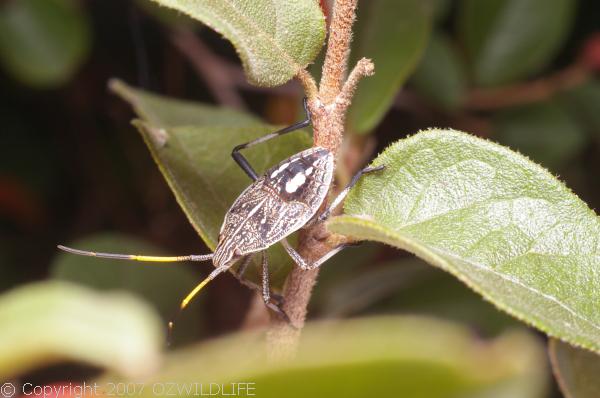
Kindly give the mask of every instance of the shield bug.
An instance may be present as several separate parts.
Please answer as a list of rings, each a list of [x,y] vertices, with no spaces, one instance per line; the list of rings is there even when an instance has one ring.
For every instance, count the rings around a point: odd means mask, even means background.
[[[336,247],[319,259],[313,262],[306,261],[286,240],[288,236],[306,225],[325,221],[336,207],[340,204],[352,187],[363,174],[381,170],[383,166],[362,169],[354,176],[346,187],[321,214],[317,214],[327,195],[332,184],[334,168],[334,155],[328,150],[318,146],[307,149],[288,158],[268,170],[260,177],[240,151],[279,136],[304,128],[310,124],[310,116],[305,99],[304,104],[306,115],[305,120],[249,142],[236,146],[232,152],[232,157],[241,168],[253,181],[237,198],[226,214],[220,232],[217,247],[212,254],[165,257],[125,254],[103,253],[74,249],[63,246],[57,246],[62,250],[74,254],[112,259],[157,262],[202,261],[211,261],[216,268],[181,301],[180,310],[184,309],[192,299],[204,286],[221,273],[228,270],[238,261],[242,261],[236,276],[242,282],[257,290],[261,288],[264,301],[267,306],[282,316],[288,318],[273,301],[269,286],[269,273],[266,249],[280,241],[287,252],[297,265],[303,269],[314,269],[348,245],[343,244]],[[262,254],[262,288],[243,279],[243,275],[253,255],[258,253]]]

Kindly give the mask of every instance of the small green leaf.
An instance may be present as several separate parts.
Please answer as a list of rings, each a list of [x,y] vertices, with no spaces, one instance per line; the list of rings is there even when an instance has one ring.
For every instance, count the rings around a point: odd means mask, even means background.
[[[233,44],[241,58],[247,77],[251,83],[261,86],[274,86],[282,84],[289,80],[312,61],[321,49],[325,36],[325,20],[317,0],[297,0],[293,1],[281,0],[152,0],[159,4],[179,11],[207,25],[221,34]]]
[[[6,380],[36,368],[63,360],[75,360],[110,369],[129,377],[141,377],[157,370],[161,357],[161,348],[164,344],[163,328],[158,317],[142,302],[124,294],[100,294],[65,282],[45,282],[28,285],[0,295],[0,318],[3,324],[0,333],[0,379]]]
[[[420,0],[372,0],[359,7],[358,11],[354,43],[351,55],[350,68],[362,57],[371,58],[375,64],[375,74],[361,81],[348,113],[348,123],[353,132],[366,133],[374,129],[386,113],[399,89],[416,66],[425,48],[431,27],[431,23],[427,8]]]
[[[592,352],[571,346],[568,344],[552,339],[549,345],[550,356],[554,372],[561,390],[566,398],[595,398],[600,397],[600,356]]]
[[[139,117],[156,127],[165,128],[171,127],[196,125],[201,126],[211,125],[241,127],[251,124],[256,124],[260,122],[257,118],[249,114],[222,107],[218,107],[207,104],[182,100],[159,95],[132,87],[117,79],[110,79],[109,88],[132,106]]]
[[[460,28],[462,38],[470,57],[475,80],[480,85],[498,85],[508,83],[528,76],[539,71],[553,58],[564,42],[574,20],[576,0],[463,0],[461,9]]]
[[[37,87],[56,87],[70,79],[87,55],[90,45],[90,31],[87,20],[74,2],[67,0],[20,0],[1,2],[0,7],[0,61],[11,74],[22,82]]]
[[[142,121],[134,121],[153,157],[191,223],[210,249],[214,250],[224,215],[238,195],[252,182],[231,158],[231,151],[235,146],[276,130],[276,127],[254,122],[245,114],[232,111],[226,111],[198,104],[149,95],[139,90],[131,90],[121,83],[116,92],[133,105]],[[280,137],[264,145],[259,145],[243,152],[251,163],[260,174],[271,166],[310,145],[310,140],[305,130]],[[274,287],[281,285],[291,265],[291,261],[283,249],[278,245],[268,251]],[[255,271],[249,269],[248,278],[256,281],[260,280]]]
[[[431,39],[429,45],[422,60],[413,76],[412,82],[419,93],[438,105],[446,109],[454,109],[458,107],[463,99],[466,91],[466,73],[460,57],[450,40],[445,34],[437,33]]]
[[[374,165],[387,165],[384,172],[367,176],[352,190],[345,203],[346,215],[334,218],[328,223],[331,230],[361,239],[377,240],[413,252],[428,262],[449,272],[503,310],[553,336],[600,352],[600,291],[597,287],[600,279],[600,219],[590,208],[546,170],[509,149],[464,133],[448,130],[429,130],[398,142],[386,150],[374,161]]]
[[[545,354],[536,338],[527,333],[513,332],[495,340],[482,342],[465,328],[453,324],[432,319],[409,317],[374,317],[347,321],[310,324],[304,329],[297,357],[290,361],[276,362],[266,360],[263,333],[247,333],[230,336],[201,345],[194,349],[174,353],[169,356],[164,369],[145,381],[147,387],[167,381],[181,387],[178,396],[194,396],[195,391],[184,387],[197,385],[199,374],[205,380],[225,387],[230,395],[231,383],[250,382],[254,394],[261,397],[344,397],[348,398],[372,396],[377,397],[442,398],[506,397],[540,398],[545,391],[546,379]],[[140,397],[154,397],[152,388],[145,388]],[[97,383],[114,382],[115,378],[108,374]],[[207,381],[203,386],[205,393],[209,386]]]
[[[203,277],[200,272],[192,272],[191,264],[177,263],[126,263],[122,261],[78,256],[61,252],[52,263],[50,272],[51,276],[58,279],[81,284],[101,290],[126,290],[144,299],[152,305],[154,309],[162,315],[164,325],[171,320],[181,301],[197,284]],[[67,245],[71,247],[99,252],[127,253],[153,255],[166,255],[168,254],[147,243],[126,235],[114,233],[106,233],[87,237]],[[178,320],[174,335],[176,343],[184,341],[191,341],[197,338],[201,328],[200,319],[196,310],[200,297],[193,302],[193,307],[182,314]],[[204,276],[213,268],[208,264],[197,264],[193,267],[203,271]]]
[[[545,102],[511,109],[499,112],[494,118],[494,124],[495,136],[499,142],[522,152],[543,165],[553,170],[559,170],[570,161],[585,147],[587,140],[585,132],[581,129],[579,124],[569,113],[566,109],[557,102]]]

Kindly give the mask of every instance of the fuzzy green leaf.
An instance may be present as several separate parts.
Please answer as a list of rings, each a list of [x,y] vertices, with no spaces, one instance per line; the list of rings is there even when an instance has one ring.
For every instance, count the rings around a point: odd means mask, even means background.
[[[552,339],[549,345],[549,351],[553,369],[560,387],[566,398],[595,398],[600,397],[600,356],[592,352],[571,346],[571,345]]]
[[[20,0],[0,3],[0,60],[4,66],[14,77],[27,84],[38,87],[54,87],[64,83],[75,73],[88,52],[90,44],[90,34],[87,20],[74,2],[67,0]]]
[[[373,164],[388,166],[382,173],[365,177],[350,194],[345,203],[346,215],[335,218],[328,224],[331,230],[363,239],[376,240],[413,252],[428,262],[451,273],[501,309],[549,334],[577,345],[600,351],[600,219],[591,209],[550,173],[524,157],[506,148],[470,135],[450,130],[430,130],[400,141],[390,147],[375,160]]]
[[[163,326],[156,314],[140,301],[124,294],[99,294],[69,283],[59,282],[45,282],[25,286],[4,294],[0,298],[0,317],[2,324],[0,331],[0,379],[5,380],[36,368],[63,360],[82,361],[96,366],[105,367],[129,377],[140,377],[157,370],[160,360],[160,352],[164,343]]]
[[[325,20],[317,0],[152,0],[159,4],[179,11],[207,25],[221,34],[233,44],[241,58],[247,77],[251,83],[261,86],[274,86],[282,84],[289,80],[299,71],[307,66],[316,56],[322,47],[325,36]]]
[[[219,231],[225,214],[235,199],[251,182],[247,176],[231,158],[231,151],[235,146],[276,130],[276,127],[256,122],[246,114],[158,96],[129,88],[122,83],[113,83],[112,86],[119,95],[133,105],[141,119],[134,122],[171,189],[190,222],[211,250],[216,247]],[[275,139],[264,145],[259,145],[243,152],[251,163],[260,174],[271,166],[310,145],[310,139],[304,130]],[[282,248],[278,245],[269,251],[273,285],[280,287],[292,263]],[[250,268],[248,278],[259,281],[255,271]]]
[[[544,67],[558,51],[565,40],[574,19],[576,0],[462,0],[460,27],[462,38],[471,60],[475,81],[483,85],[496,85],[508,83],[528,76]]]
[[[466,329],[454,324],[431,319],[410,317],[369,318],[333,323],[309,324],[303,331],[297,357],[291,361],[276,362],[266,360],[263,333],[249,333],[230,336],[170,355],[163,370],[145,381],[147,386],[139,397],[155,397],[151,386],[167,381],[179,386],[178,396],[196,396],[193,386],[199,384],[198,376],[202,377],[204,392],[208,395],[209,381],[215,384],[214,388],[223,385],[231,395],[231,383],[250,382],[254,394],[261,397],[345,397],[349,398],[371,396],[379,397],[444,398],[506,397],[541,398],[545,389],[546,371],[542,365],[545,355],[537,340],[527,333],[510,333],[490,342],[482,342]],[[97,383],[114,382],[114,377],[108,375]]]
[[[353,132],[366,133],[374,129],[385,115],[398,91],[416,66],[426,46],[431,26],[431,19],[426,5],[418,0],[373,0],[362,4],[358,9],[357,22],[355,30],[355,40],[352,50],[350,68],[362,57],[371,58],[375,64],[375,74],[361,81],[348,113],[348,124]]]

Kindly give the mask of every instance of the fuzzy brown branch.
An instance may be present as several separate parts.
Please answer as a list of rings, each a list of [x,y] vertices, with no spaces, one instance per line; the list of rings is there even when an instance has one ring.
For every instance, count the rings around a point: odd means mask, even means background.
[[[336,103],[343,107],[345,112],[349,106],[356,89],[359,81],[364,77],[374,75],[374,64],[369,58],[361,58],[350,74],[343,86],[340,93],[336,99]]]
[[[307,70],[303,69],[295,76],[302,85],[306,96],[308,100],[313,100],[317,97],[318,93],[318,88],[314,79]]]
[[[333,18],[330,24],[329,38],[321,85],[318,92],[310,75],[302,73],[297,76],[306,90],[313,128],[313,145],[326,148],[337,156],[342,142],[346,112],[359,79],[373,73],[373,65],[371,61],[362,58],[344,85],[346,67],[350,46],[352,25],[355,17],[356,0],[337,0],[334,6]],[[283,309],[290,319],[291,325],[279,318],[274,318],[267,336],[269,354],[272,359],[290,358],[295,354],[301,329],[304,325],[307,313],[307,308],[318,274],[318,269],[307,271],[295,266],[289,275],[283,292],[284,300]],[[298,253],[310,262],[317,260],[330,250],[346,240],[343,236],[330,234],[322,223],[302,230],[299,235]]]
[[[350,44],[352,36],[352,28],[355,18],[355,12],[357,4],[357,0],[336,0],[333,9],[333,14],[329,30],[329,37],[326,55],[323,67],[319,93],[321,102],[328,104],[334,101],[341,89],[346,73],[347,62],[350,50]]]

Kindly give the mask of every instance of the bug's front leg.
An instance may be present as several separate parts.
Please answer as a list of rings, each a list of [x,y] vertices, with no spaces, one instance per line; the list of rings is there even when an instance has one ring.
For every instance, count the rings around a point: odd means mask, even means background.
[[[341,244],[337,246],[328,252],[317,260],[312,262],[308,261],[301,256],[294,248],[293,249],[285,237],[281,242],[286,251],[298,266],[304,270],[309,270],[317,268],[330,258],[345,248],[351,246],[356,245],[352,243],[347,243]]]
[[[303,103],[306,116],[304,120],[277,131],[258,138],[246,143],[238,145],[232,150],[232,157],[243,171],[254,181],[258,179],[258,175],[249,162],[240,152],[242,149],[246,149],[274,138],[306,127],[311,123],[310,114],[308,110],[306,97]]]
[[[380,166],[372,167],[366,167],[362,169],[353,176],[351,180],[341,193],[335,198],[324,212],[317,218],[316,222],[322,222],[328,219],[331,215],[334,210],[340,205],[347,195],[351,189],[359,180],[362,176],[366,174],[383,170],[385,168],[385,164]]]

